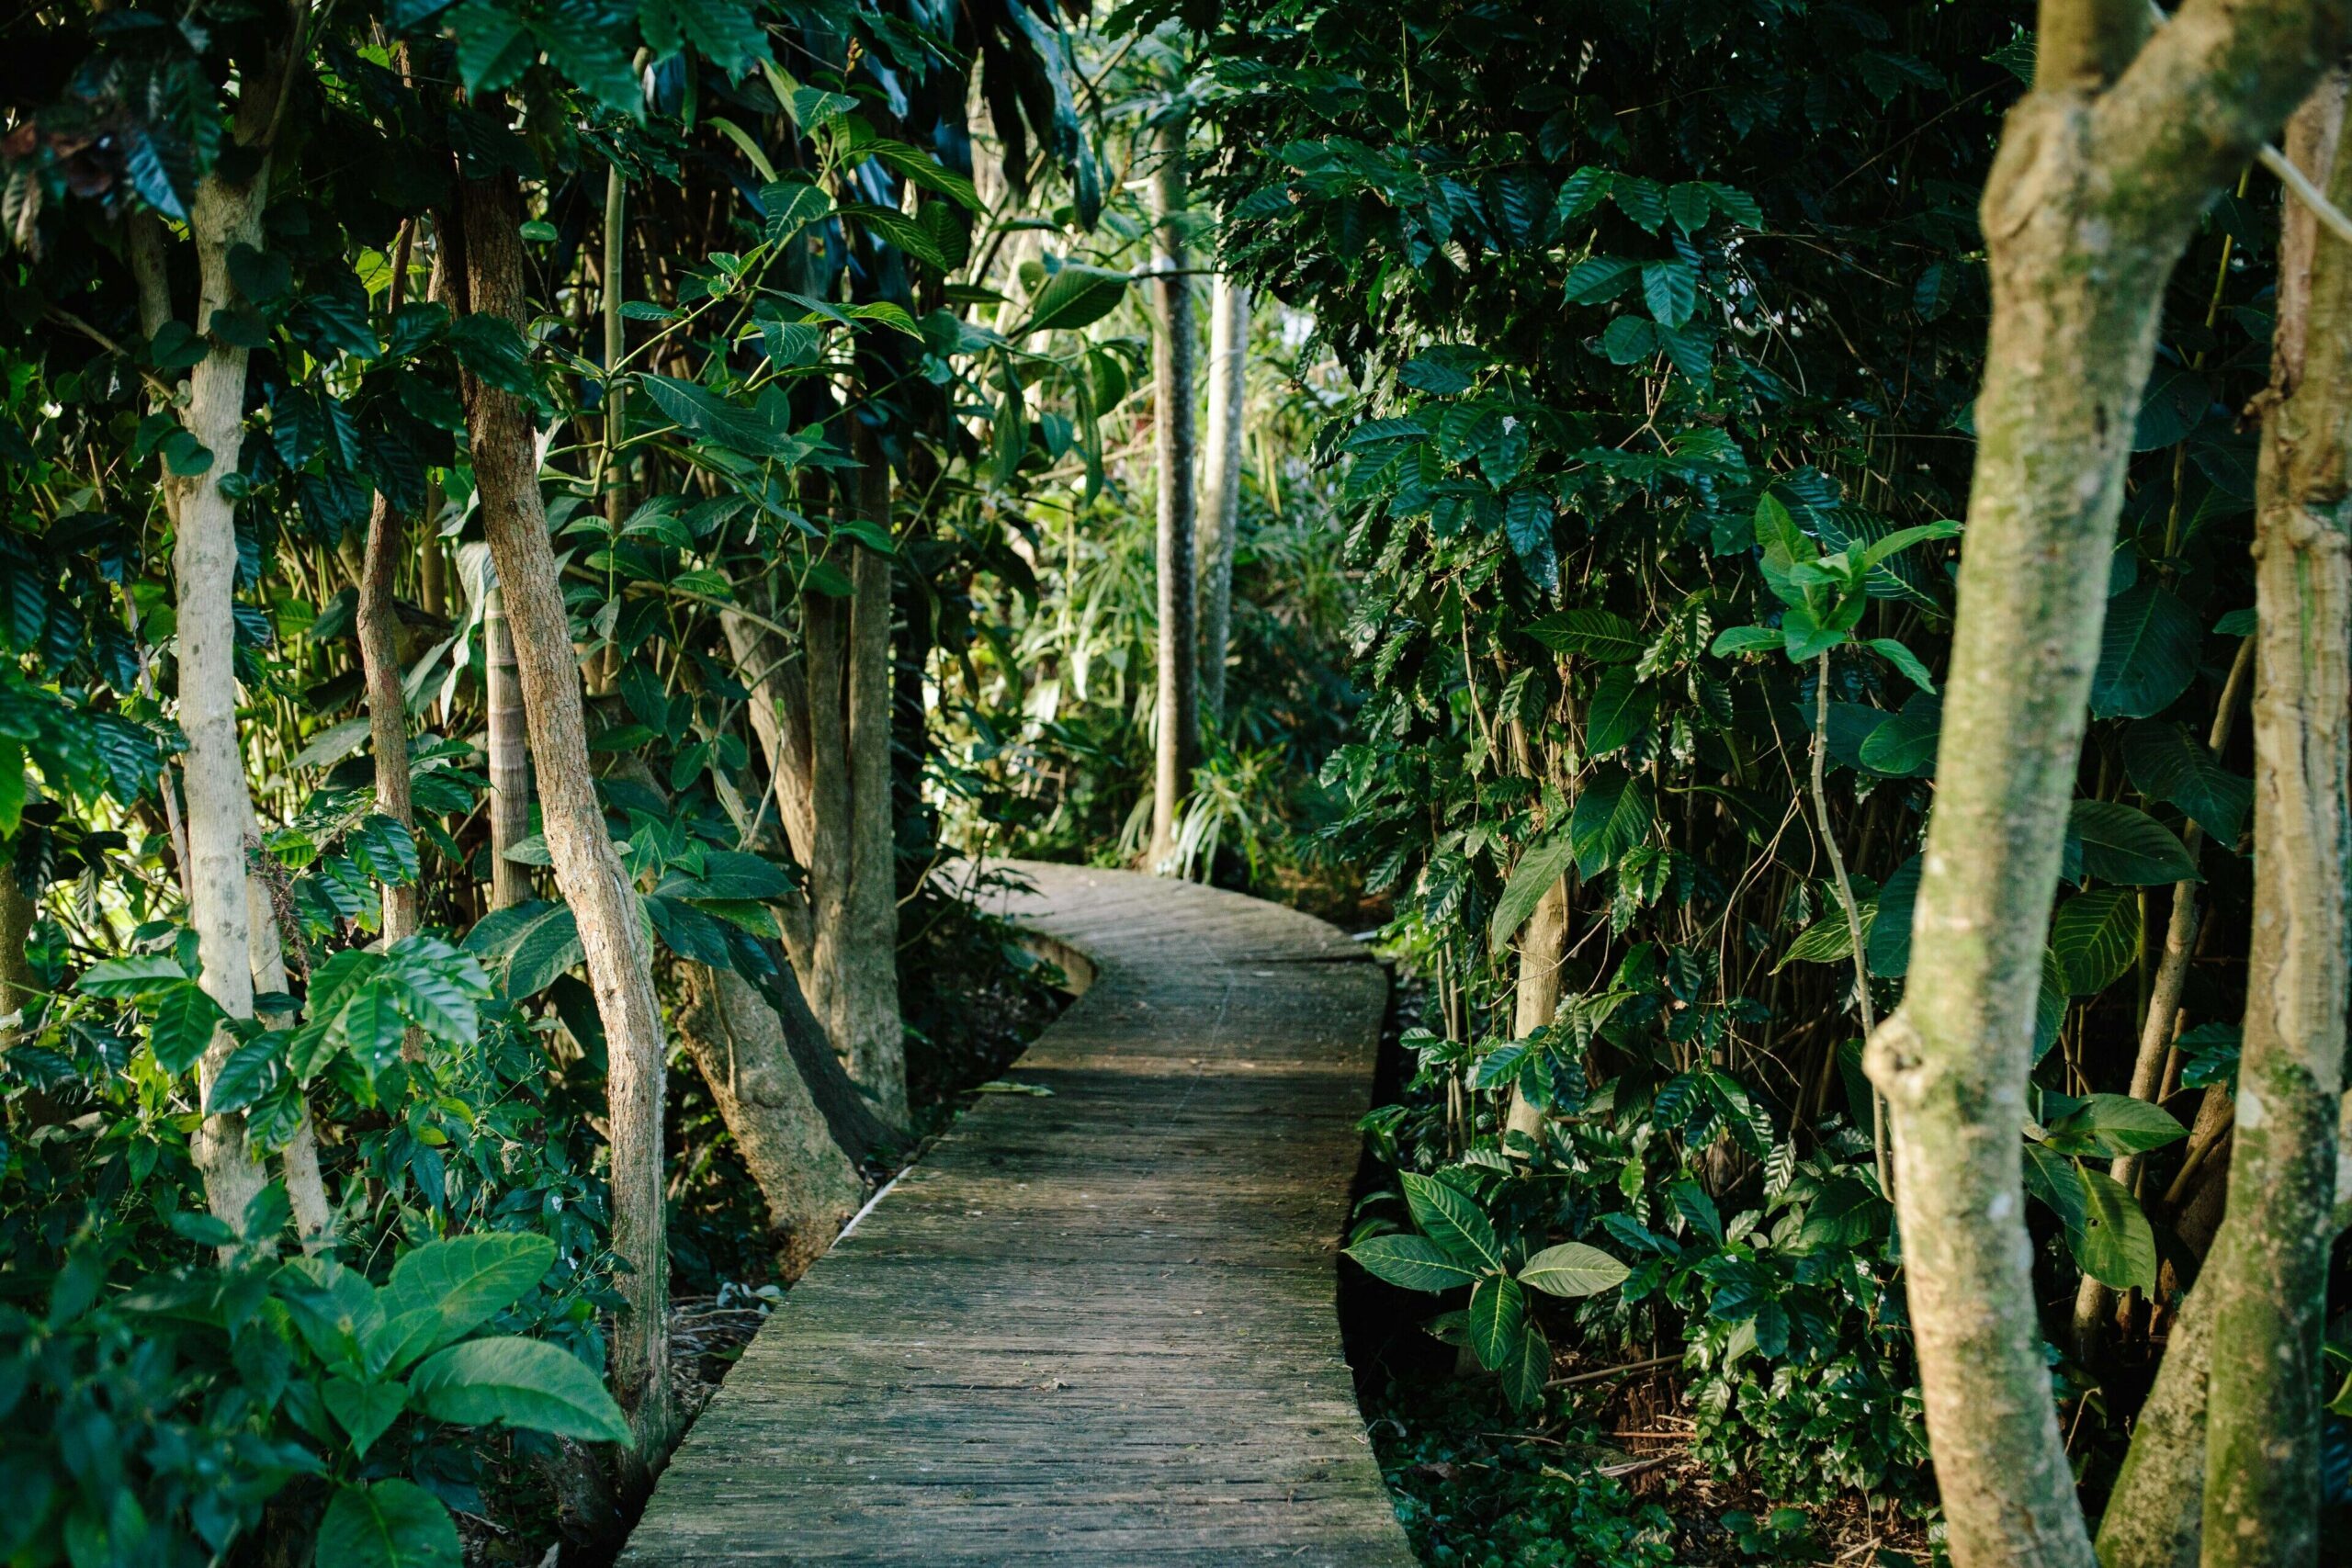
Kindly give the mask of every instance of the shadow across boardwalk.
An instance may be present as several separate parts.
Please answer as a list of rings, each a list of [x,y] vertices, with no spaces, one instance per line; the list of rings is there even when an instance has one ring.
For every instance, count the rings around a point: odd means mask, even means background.
[[[1408,1568],[1413,1562],[1365,1438],[1334,1315],[1335,1266],[1385,1007],[1385,976],[1359,946],[1322,921],[1245,897],[1138,874],[1012,862],[1035,886],[1006,908],[1028,930],[1084,957],[1093,984],[1010,1072],[1049,1095],[988,1095],[788,1293],[675,1455],[623,1558],[623,1568],[744,1568],[754,1563],[1199,1565],[1279,1562],[1303,1568]]]

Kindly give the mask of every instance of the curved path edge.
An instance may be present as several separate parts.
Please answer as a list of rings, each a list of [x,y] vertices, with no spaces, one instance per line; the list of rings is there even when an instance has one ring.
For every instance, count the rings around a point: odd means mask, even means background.
[[[620,1561],[623,1568],[744,1568],[801,1564],[1171,1565],[1282,1562],[1303,1568],[1410,1568],[1414,1562],[1371,1451],[1340,1347],[1335,1269],[1385,1006],[1386,976],[1359,945],[1311,916],[1186,882],[1035,863],[998,863],[1027,887],[991,896],[1020,926],[1084,958],[1092,984],[1007,1074],[1030,1091],[987,1095],[888,1190],[773,1314],[673,1458]]]

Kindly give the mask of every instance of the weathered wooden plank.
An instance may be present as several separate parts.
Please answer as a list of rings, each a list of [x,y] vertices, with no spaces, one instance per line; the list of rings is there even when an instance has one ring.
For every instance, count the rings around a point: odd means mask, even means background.
[[[1182,883],[1114,873],[1020,863],[1031,888],[1005,898],[1007,913],[1090,961],[1094,983],[1010,1074],[1052,1094],[985,1098],[791,1293],[736,1367],[673,1461],[621,1561],[626,1568],[782,1568],[787,1564],[1200,1565],[1268,1562],[1346,1568],[1404,1568],[1412,1562],[1361,1427],[1334,1318],[1335,1261],[1385,998],[1385,977],[1345,935],[1296,912]]]

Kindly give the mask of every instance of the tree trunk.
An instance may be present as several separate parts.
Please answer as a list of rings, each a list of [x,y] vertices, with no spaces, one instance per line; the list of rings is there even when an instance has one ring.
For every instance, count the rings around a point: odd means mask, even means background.
[[[2352,814],[2347,814],[2346,774],[2352,764],[2352,543],[2344,511],[2352,466],[2352,254],[2341,241],[2319,244],[2310,212],[2290,200],[2280,256],[2278,331],[2258,475],[2256,541],[2258,644],[2252,722],[2255,742],[2255,897],[2228,1213],[2200,1279],[2214,1317],[2209,1393],[2203,1561],[2217,1565],[2314,1562],[2318,1552],[2322,1352],[2347,1006],[2346,898],[2352,888]],[[2338,158],[2346,82],[2339,73],[2315,92],[2293,123],[2290,153],[2339,208],[2352,203],[2352,159]]]
[[[786,1281],[798,1278],[825,1250],[862,1201],[866,1189],[856,1166],[837,1140],[801,1073],[786,1032],[790,1025],[745,978],[732,971],[689,964],[685,1000],[676,1015],[680,1038],[695,1059],[730,1134],[765,1200],[780,1269]]]
[[[1162,873],[1170,867],[1176,846],[1180,808],[1197,757],[1199,720],[1194,537],[1193,325],[1185,236],[1185,123],[1181,118],[1159,129],[1154,142],[1158,164],[1150,184],[1155,218],[1153,288],[1158,329],[1153,340],[1154,412],[1158,491],[1157,516],[1158,624],[1156,757],[1149,869]]]
[[[398,654],[394,583],[397,568],[406,543],[405,529],[385,496],[377,496],[371,512],[356,621],[366,687],[375,772],[375,809],[413,832],[414,826],[408,750],[409,736],[401,670]],[[382,935],[387,943],[414,933],[419,927],[418,886],[387,882],[381,886]]]
[[[594,789],[585,741],[581,678],[560,588],[537,476],[538,454],[528,405],[513,394],[469,379],[467,389],[469,442],[488,541],[510,626],[549,855],[561,896],[574,912],[592,987],[607,1038],[613,1250],[628,1269],[618,1282],[625,1304],[616,1325],[612,1381],[637,1432],[639,1458],[649,1464],[666,1450],[670,1424],[662,1120],[666,1043],[650,969],[650,943],[640,902],[611,842]],[[520,192],[511,174],[461,183],[467,308],[526,326]]]
[[[898,917],[891,753],[893,692],[891,661],[892,560],[876,551],[855,545],[851,566],[854,589],[849,614],[844,723],[850,765],[849,878],[844,912],[848,929],[836,998],[842,1022],[833,1044],[847,1056],[851,1077],[873,1097],[877,1112],[893,1125],[904,1126],[909,1117],[903,1028],[897,972]],[[868,436],[860,442],[865,465],[858,477],[860,510],[865,520],[886,533],[890,530],[890,474],[879,446]]]
[[[1921,1365],[1924,1404],[1954,1562],[1962,1568],[2092,1562],[2043,1360],[2024,1213],[2020,1148],[2033,1009],[2103,616],[2114,520],[2165,282],[2200,213],[2332,62],[2345,38],[2346,6],[2193,0],[2149,42],[2143,0],[2045,0],[2035,85],[2009,115],[1982,208],[1994,303],[1954,641],[1905,1004],[1871,1040],[1868,1066],[1892,1112],[1907,1293]]]
[[[11,864],[0,857],[0,1017],[17,1015],[32,1005],[35,993],[34,978],[27,953],[32,926],[38,917],[38,901],[25,892]],[[23,1037],[21,1022],[0,1031],[0,1053],[5,1053]]]
[[[530,765],[524,697],[505,604],[493,558],[484,589],[482,631],[484,653],[488,801],[492,908],[506,908],[526,901],[531,895],[528,868],[508,857],[510,850],[528,836]]]
[[[1561,971],[1567,947],[1570,925],[1569,881],[1566,874],[1546,891],[1538,902],[1520,937],[1514,1002],[1513,1038],[1525,1039],[1551,1023],[1558,1010],[1563,987]],[[1506,1137],[1514,1133],[1533,1142],[1541,1139],[1545,1111],[1524,1099],[1514,1085],[1507,1115]]]
[[[2129,1449],[2102,1517],[2097,1541],[2098,1561],[2108,1568],[2189,1568],[2198,1561],[2202,1515],[2208,1371],[2212,1345],[2212,1291],[2193,1288],[2176,1318],[2153,1389],[2136,1418]]]
[[[1200,496],[1200,714],[1204,731],[1213,737],[1222,731],[1230,626],[1232,574],[1237,543],[1245,430],[1247,350],[1250,311],[1249,290],[1221,274],[1215,279],[1212,291],[1205,468]]]
[[[241,455],[248,351],[216,339],[191,373],[181,422],[212,458],[201,475],[165,477],[166,498],[176,533],[173,562],[176,602],[179,720],[187,742],[184,763],[190,919],[198,937],[202,987],[232,1020],[252,1017],[254,992],[246,897],[246,826],[252,812],[237,725],[233,604],[237,553],[232,502],[220,482],[237,471]],[[199,323],[237,303],[228,256],[238,244],[259,246],[271,163],[265,145],[239,185],[214,172],[198,183],[188,224],[198,250],[200,283]],[[266,1182],[263,1166],[248,1144],[242,1114],[207,1114],[190,1143],[213,1214],[241,1228],[247,1207]],[[278,94],[277,72],[247,78],[238,117],[237,141],[247,148],[261,141]],[[225,1027],[220,1028],[198,1063],[198,1083],[204,1097],[237,1043]]]

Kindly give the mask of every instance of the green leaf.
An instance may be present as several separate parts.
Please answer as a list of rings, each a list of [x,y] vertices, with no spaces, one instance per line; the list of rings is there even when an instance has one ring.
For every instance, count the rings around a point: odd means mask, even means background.
[[[2111,1158],[2165,1146],[2187,1136],[2187,1130],[2168,1112],[2156,1104],[2124,1094],[2102,1093],[2091,1096],[2051,1121],[2045,1129],[2045,1142],[2059,1153]]]
[[[2094,996],[2125,973],[2136,958],[2141,936],[2140,896],[2129,887],[2109,887],[2076,895],[2058,907],[2052,922],[2050,946],[2056,957],[2066,992],[2074,997]]]
[[[492,1232],[439,1240],[413,1248],[401,1258],[381,1294],[389,1328],[412,1311],[430,1310],[437,1324],[428,1341],[406,1346],[407,1358],[381,1370],[392,1371],[472,1331],[534,1289],[556,1260],[556,1247],[547,1237],[534,1234]]]
[[[630,1442],[632,1433],[621,1412],[593,1372],[575,1357],[546,1342],[515,1337],[495,1337],[464,1341],[439,1351],[419,1365],[408,1382],[413,1406],[434,1419],[458,1425],[481,1426],[502,1424],[587,1441]]]
[[[1522,1285],[1559,1297],[1584,1297],[1617,1288],[1631,1275],[1626,1265],[1603,1251],[1583,1244],[1571,1242],[1550,1247],[1531,1257],[1517,1276]]]
[[[174,958],[160,953],[102,961],[87,969],[76,983],[75,989],[90,996],[140,998],[155,996],[189,981],[187,974]]]
[[[895,209],[858,202],[840,209],[839,216],[869,230],[876,237],[937,269],[947,270],[951,265],[933,236],[913,219]]]
[[[1857,757],[1865,769],[1894,777],[1917,777],[1931,772],[1939,736],[1941,706],[1938,698],[1923,693],[1914,694],[1894,716],[1876,725],[1861,742]]]
[[[1519,1340],[1497,1370],[1507,1400],[1514,1410],[1530,1410],[1541,1404],[1551,1370],[1552,1349],[1540,1325],[1531,1316],[1524,1322]]]
[[[1439,1292],[1470,1284],[1478,1277],[1476,1271],[1456,1262],[1445,1249],[1424,1236],[1407,1235],[1392,1235],[1373,1237],[1345,1249],[1346,1255],[1380,1280],[1402,1288],[1419,1292]]]
[[[1589,754],[1595,757],[1606,756],[1623,747],[1650,728],[1657,707],[1657,693],[1639,682],[1633,668],[1617,664],[1604,672],[1589,705],[1586,740]]]
[[[1016,338],[1041,332],[1080,329],[1108,315],[1125,300],[1132,280],[1126,273],[1075,263],[1067,264],[1046,277],[1030,299],[1027,318],[1008,335]]]
[[[1713,204],[1708,185],[1701,182],[1679,182],[1671,186],[1667,193],[1668,213],[1677,226],[1686,233],[1695,233],[1704,227]]]
[[[1621,615],[1600,609],[1567,609],[1549,615],[1524,626],[1524,633],[1555,652],[1583,655],[1605,662],[1631,662],[1641,658],[1647,642],[1635,626]]]
[[[1850,1177],[1836,1177],[1826,1183],[1808,1206],[1792,1249],[1799,1251],[1856,1247],[1883,1234],[1893,1209],[1884,1198],[1862,1181]]]
[[[206,1050],[225,1016],[220,1007],[193,981],[183,979],[162,993],[150,1042],[157,1063],[168,1073],[175,1076],[194,1066]]]
[[[2072,804],[2067,832],[2079,842],[2084,872],[2094,878],[2128,886],[2148,886],[2199,880],[2196,863],[2179,840],[2148,815],[2121,804],[2080,798]]]
[[[2093,717],[2146,717],[2160,712],[2185,693],[2196,671],[2202,630],[2197,617],[2170,590],[2143,580],[2108,602],[2098,663],[2093,678],[2089,709]]]
[[[1490,1270],[1502,1268],[1501,1249],[1488,1221],[1473,1198],[1438,1178],[1406,1172],[1400,1179],[1412,1217],[1420,1230],[1462,1263]]]
[[[1871,974],[1883,977],[1900,977],[1906,974],[1910,957],[1913,919],[1923,863],[1920,856],[1915,855],[1904,862],[1881,887],[1865,936],[1865,956]]]
[[[1774,973],[1792,963],[1841,964],[1849,960],[1853,952],[1852,927],[1843,908],[1833,908],[1797,936],[1774,968]],[[1859,909],[1866,953],[1875,924],[1876,904],[1864,901]]]
[[[1467,1326],[1470,1344],[1481,1366],[1498,1371],[1509,1363],[1518,1348],[1526,1321],[1524,1294],[1517,1280],[1498,1275],[1480,1279],[1474,1286],[1467,1309]]]
[[[2179,808],[2224,847],[2236,844],[2252,805],[2252,781],[2230,773],[2178,723],[2150,719],[2132,723],[2123,733],[2121,750],[2126,771],[2135,787],[2151,798]]]
[[[1925,664],[1901,642],[1893,638],[1872,638],[1863,644],[1885,659],[1924,693],[1933,694],[1937,688]]]
[[[2156,1280],[2156,1255],[2152,1229],[2145,1215],[2129,1191],[2107,1174],[2076,1162],[2075,1170],[2083,1199],[2083,1218],[2079,1230],[2069,1235],[2075,1258],[2087,1274],[2116,1289],[2153,1290]]]
[[[1558,882],[1575,858],[1573,846],[1566,835],[1558,835],[1522,852],[1496,905],[1487,933],[1490,949],[1498,951],[1508,944],[1532,914],[1546,892]]]
[[[338,1488],[321,1520],[313,1559],[316,1568],[458,1568],[461,1562],[461,1544],[449,1512],[438,1499],[412,1482],[390,1478],[364,1487],[354,1485]]]
[[[575,916],[567,905],[537,900],[507,910],[496,911],[477,923],[466,939],[465,948],[478,954],[493,982],[510,1000],[522,1001],[536,996],[584,959]]]
[[[1624,853],[1646,839],[1654,820],[1648,788],[1640,777],[1612,768],[1600,770],[1587,782],[1571,812],[1568,835],[1575,851],[1580,874],[1589,880],[1615,865]]]
[[[771,242],[787,242],[808,225],[822,220],[833,210],[832,198],[819,186],[797,179],[772,183],[762,187],[759,197],[765,211],[763,236]]]
[[[691,381],[663,375],[645,374],[638,379],[660,411],[693,436],[751,457],[788,457],[797,449],[790,435],[772,423],[767,413],[734,404]]]
[[[1719,657],[1777,649],[1783,646],[1783,633],[1779,629],[1758,626],[1744,626],[1726,628],[1717,635],[1709,650]]]
[[[350,1437],[355,1456],[361,1458],[406,1407],[406,1392],[399,1382],[366,1382],[345,1377],[330,1379],[321,1389],[321,1398],[331,1415]]]
[[[1584,258],[1569,270],[1566,281],[1566,298],[1569,303],[1589,305],[1606,302],[1623,293],[1642,273],[1642,265],[1631,259],[1596,255]]]
[[[222,1114],[245,1110],[262,1098],[275,1082],[280,1068],[279,1051],[285,1036],[265,1034],[246,1042],[227,1057],[215,1076],[203,1102],[207,1114]]]
[[[1646,264],[1643,268],[1644,299],[1656,321],[1670,329],[1679,328],[1689,321],[1695,308],[1697,274],[1688,262],[1679,259]]]
[[[330,1040],[342,1043],[372,1077],[398,1058],[408,1023],[395,997],[382,985],[369,983],[351,992],[334,1015],[328,1032]]]
[[[1814,562],[1820,554],[1816,546],[1804,535],[1780,499],[1768,491],[1759,497],[1754,514],[1755,538],[1761,554],[1760,566],[1770,590],[1784,604],[1793,608],[1806,605],[1805,593],[1791,581],[1791,574],[1798,564]]]

